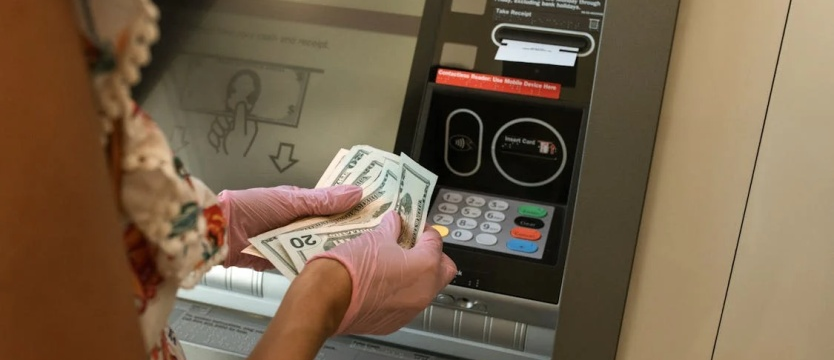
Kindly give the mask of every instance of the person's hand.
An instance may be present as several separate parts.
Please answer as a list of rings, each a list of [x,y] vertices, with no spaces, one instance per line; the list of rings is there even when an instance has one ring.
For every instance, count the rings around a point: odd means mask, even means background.
[[[267,260],[240,252],[250,245],[248,239],[263,233],[286,225],[300,218],[317,215],[328,215],[344,212],[355,206],[361,200],[362,190],[359,186],[341,185],[322,189],[306,189],[290,186],[282,186],[270,188],[257,188],[234,191],[224,190],[217,197],[227,222],[229,252],[224,264],[225,268],[230,266],[252,268],[260,271],[275,267]]]
[[[352,287],[349,305],[335,334],[359,334],[386,335],[398,330],[416,317],[455,276],[457,269],[453,261],[442,252],[442,241],[438,232],[428,226],[412,249],[403,249],[396,242],[401,230],[401,218],[394,212],[388,212],[377,228],[326,252],[315,255],[307,263],[311,263],[319,259],[331,259],[340,262],[345,268],[350,276]]]

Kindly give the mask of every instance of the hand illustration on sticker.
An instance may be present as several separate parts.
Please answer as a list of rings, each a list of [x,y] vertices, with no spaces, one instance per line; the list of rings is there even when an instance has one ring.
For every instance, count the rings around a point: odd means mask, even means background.
[[[210,127],[208,138],[209,143],[218,153],[222,152],[227,155],[231,152],[238,153],[243,149],[243,157],[247,155],[253,144],[258,130],[258,122],[251,116],[261,94],[261,80],[257,73],[248,69],[243,69],[234,74],[229,81],[226,89],[225,114],[216,115]]]

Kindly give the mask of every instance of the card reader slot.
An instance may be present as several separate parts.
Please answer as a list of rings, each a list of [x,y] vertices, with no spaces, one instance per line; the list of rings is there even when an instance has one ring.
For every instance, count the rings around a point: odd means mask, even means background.
[[[567,30],[524,25],[503,23],[497,25],[493,28],[492,35],[493,43],[497,46],[503,46],[503,40],[513,40],[545,44],[579,48],[577,57],[584,57],[590,55],[595,49],[595,40],[590,33]]]

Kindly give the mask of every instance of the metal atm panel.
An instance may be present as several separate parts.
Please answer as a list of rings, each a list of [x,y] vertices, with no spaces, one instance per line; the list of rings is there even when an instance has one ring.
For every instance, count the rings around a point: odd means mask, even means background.
[[[425,2],[422,18],[395,15],[397,21],[357,22],[334,17],[340,10],[325,4],[317,14],[299,12],[305,2],[271,0],[262,2],[218,0],[200,5],[202,16],[170,16],[169,24],[185,24],[198,32],[185,31],[177,44],[163,44],[155,66],[147,71],[145,87],[136,90],[143,105],[172,102],[176,94],[161,94],[154,88],[165,85],[166,63],[176,64],[183,50],[218,59],[218,63],[231,64],[244,60],[258,68],[302,72],[304,97],[294,99],[300,114],[267,119],[259,113],[252,115],[261,132],[253,147],[231,165],[238,174],[252,173],[252,178],[228,178],[210,163],[229,154],[199,151],[189,153],[195,176],[206,171],[211,187],[257,186],[284,182],[308,187],[316,174],[295,174],[315,162],[324,163],[342,144],[326,140],[311,147],[296,146],[283,167],[276,163],[286,139],[326,118],[315,114],[344,112],[346,121],[362,121],[354,109],[370,106],[374,124],[392,125],[383,115],[400,106],[397,90],[405,94],[393,152],[405,152],[440,174],[442,179],[434,200],[430,221],[449,230],[446,252],[458,262],[462,273],[408,326],[389,336],[346,337],[330,340],[323,350],[327,357],[360,356],[385,359],[395,355],[443,359],[613,359],[617,342],[675,20],[677,1],[641,0],[574,1],[570,0],[444,0]],[[219,31],[225,36],[239,34],[219,13],[230,12],[248,28],[276,26],[265,18],[287,8],[274,31],[293,22],[328,26],[322,19],[328,18],[338,26],[360,26],[355,38],[367,39],[379,24],[420,24],[409,78],[388,72],[384,103],[346,104],[341,98],[325,96],[323,84],[335,84],[333,75],[370,73],[371,68],[307,71],[324,67],[299,61],[293,53],[270,54],[270,48],[244,45],[255,38],[242,37],[240,44],[213,47],[204,30]],[[171,315],[192,353],[242,359],[258,336],[256,327],[274,314],[289,284],[286,278],[272,272],[214,268],[197,288],[179,293],[178,311]],[[498,61],[493,58],[503,38],[579,48],[575,67],[569,69]],[[442,70],[480,74],[558,85],[558,98],[458,86],[454,81],[436,81]],[[177,105],[203,126],[224,109],[206,109],[200,93]],[[197,138],[180,137],[176,124],[162,124],[175,146],[205,143],[206,131]],[[549,168],[526,158],[559,163],[552,173],[524,172],[524,168]],[[458,149],[472,147],[482,154],[477,158],[460,157]],[[248,335],[233,346],[223,341],[237,337],[237,325]],[[271,172],[245,165],[260,160]],[[507,114],[506,107],[522,109],[525,115]],[[510,243],[510,239],[537,242],[535,248],[524,242]],[[382,146],[391,139],[375,136]],[[195,39],[207,44],[196,50]],[[512,277],[494,276],[495,269]],[[224,27],[208,26],[219,19]],[[400,25],[398,35],[411,31]],[[355,2],[360,9],[371,3]],[[293,20],[289,13],[304,15]]]
[[[425,16],[423,27],[430,38],[419,40],[415,62],[422,61],[425,66],[413,69],[397,145],[440,175],[431,214],[442,215],[430,219],[448,230],[445,251],[459,264],[460,274],[440,297],[455,299],[460,310],[490,315],[555,330],[553,358],[614,359],[659,112],[678,2],[644,1],[448,1],[436,5],[435,16]],[[504,38],[579,48],[574,67],[495,61],[496,50]],[[485,211],[462,210],[472,204],[449,201],[472,196],[510,204],[504,217],[518,216],[522,207],[542,208],[540,221],[489,221]],[[486,83],[508,81],[526,80],[556,89],[548,93],[511,91]],[[476,155],[467,159],[448,159],[448,143]],[[537,245],[511,246],[525,254],[493,250],[495,246],[507,246],[521,237]],[[552,165],[521,159],[526,155],[549,155]],[[533,125],[508,136],[500,132],[521,123]],[[500,159],[500,152],[522,152],[516,160]],[[550,169],[525,178],[523,168]],[[486,232],[496,237],[479,243],[476,238]],[[526,149],[505,144],[520,138]],[[527,228],[520,232],[506,232],[505,226]],[[528,228],[540,231],[531,238]],[[500,228],[482,222],[500,223]],[[580,9],[586,4],[596,10]],[[464,3],[472,6],[461,12]]]

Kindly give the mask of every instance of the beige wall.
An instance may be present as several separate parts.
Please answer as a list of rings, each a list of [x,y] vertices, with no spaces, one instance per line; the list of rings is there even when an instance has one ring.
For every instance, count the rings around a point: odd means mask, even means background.
[[[780,359],[803,360],[834,360],[834,113],[832,101],[834,94],[834,21],[830,18],[834,11],[834,2],[830,0],[793,1],[751,191],[715,355],[715,360],[761,360]]]
[[[681,5],[644,214],[618,355],[619,360],[705,360],[711,357],[760,137],[789,0],[681,0]]]
[[[708,360],[813,360],[834,359],[834,113],[830,99],[834,91],[834,3],[830,0],[766,1],[681,0],[681,9],[643,222],[618,356],[619,360]],[[790,5],[790,19],[784,27]]]

